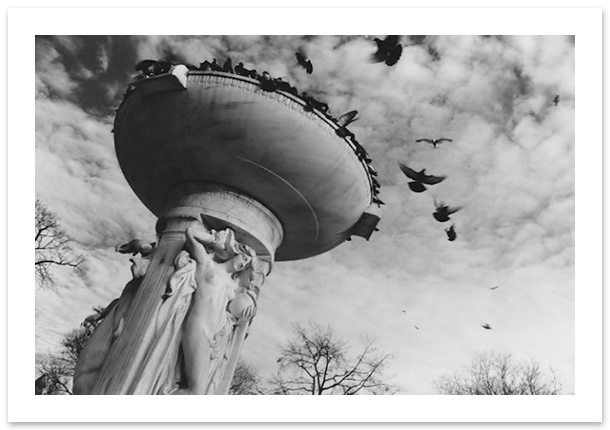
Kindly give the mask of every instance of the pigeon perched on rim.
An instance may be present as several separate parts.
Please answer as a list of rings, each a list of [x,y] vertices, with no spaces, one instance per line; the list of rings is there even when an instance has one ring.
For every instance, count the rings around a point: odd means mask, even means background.
[[[139,253],[143,256],[149,255],[152,251],[156,243],[149,243],[142,241],[138,239],[133,239],[126,243],[120,244],[115,247],[115,251],[122,253],[130,253],[134,256]]]
[[[235,73],[233,68],[232,66],[232,62],[230,58],[228,58],[223,65],[222,68],[225,72],[231,73]]]
[[[252,72],[252,70],[246,69],[244,66],[243,62],[239,62],[234,68],[235,73],[239,75],[249,77]]]
[[[218,71],[223,72],[224,70],[218,63],[216,58],[215,57],[210,65],[210,69],[213,71]]]
[[[143,60],[138,63],[135,68],[136,70],[141,72],[147,76],[152,76],[161,74],[169,72],[171,65],[168,61],[158,61],[152,60],[146,59],[148,60]]]

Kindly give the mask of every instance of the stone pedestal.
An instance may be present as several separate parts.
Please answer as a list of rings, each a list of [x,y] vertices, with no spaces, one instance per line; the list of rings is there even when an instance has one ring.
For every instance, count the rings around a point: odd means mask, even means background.
[[[157,377],[151,369],[161,369],[164,363],[151,363],[147,356],[156,337],[155,328],[164,324],[159,318],[158,311],[162,298],[166,291],[170,276],[175,270],[174,261],[185,245],[185,231],[194,225],[203,223],[206,228],[219,231],[228,228],[235,232],[237,241],[252,248],[258,256],[272,260],[275,250],[282,241],[282,226],[274,215],[254,200],[222,187],[203,183],[192,183],[175,187],[168,197],[167,209],[159,220],[157,227],[160,239],[146,273],[130,305],[119,335],[112,343],[91,394],[160,394],[149,392],[151,384],[146,382]],[[236,362],[236,357],[230,357],[227,374],[223,376],[224,384],[219,385],[220,392],[213,394],[226,394]],[[242,323],[236,327],[237,355],[245,334],[246,326]],[[171,357],[170,352],[164,357]]]
[[[356,235],[368,239],[379,221],[376,174],[363,147],[343,125],[293,92],[263,87],[258,79],[216,71],[190,71],[178,65],[160,76],[141,76],[133,82],[115,117],[114,132],[117,159],[128,182],[145,206],[160,218],[157,223],[158,247],[133,264],[134,277],[85,346],[75,373],[75,394],[225,394],[229,388],[238,355],[250,321],[255,313],[259,288],[270,269],[271,262],[297,260],[324,253]],[[175,380],[185,381],[186,385],[176,386]]]

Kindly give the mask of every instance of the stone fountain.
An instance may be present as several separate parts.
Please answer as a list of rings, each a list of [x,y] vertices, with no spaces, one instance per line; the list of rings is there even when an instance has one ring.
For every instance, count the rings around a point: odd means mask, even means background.
[[[157,216],[157,245],[144,249],[128,249],[141,255],[132,259],[133,280],[126,286],[120,298],[104,310],[104,318],[81,353],[74,380],[75,394],[227,394],[247,327],[256,313],[258,293],[274,262],[303,259],[329,251],[354,236],[369,238],[379,220],[378,186],[367,154],[352,134],[326,112],[315,108],[309,101],[292,92],[271,88],[259,79],[222,71],[199,70],[179,65],[161,73],[134,80],[116,115],[114,133],[117,158],[127,181],[141,201]]]

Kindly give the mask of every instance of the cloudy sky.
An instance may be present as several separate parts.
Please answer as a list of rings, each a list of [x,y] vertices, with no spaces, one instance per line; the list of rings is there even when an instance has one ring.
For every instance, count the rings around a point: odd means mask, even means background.
[[[552,367],[564,384],[564,394],[575,393],[575,42],[572,36],[402,36],[403,55],[394,68],[368,61],[376,46],[372,38],[386,35],[354,36],[87,36],[36,37],[36,115],[35,178],[36,196],[50,207],[87,261],[80,274],[57,269],[58,288],[36,293],[36,352],[54,351],[65,332],[77,327],[93,306],[105,305],[118,295],[130,277],[128,257],[113,251],[116,244],[135,237],[153,240],[155,217],[140,203],[125,181],[115,157],[112,132],[113,116],[138,60],[169,58],[175,61],[197,64],[207,59],[231,60],[284,79],[328,104],[334,117],[357,108],[360,119],[349,127],[370,154],[380,182],[383,213],[378,232],[368,242],[358,237],[323,255],[305,260],[278,263],[261,291],[259,311],[241,356],[265,378],[274,373],[280,345],[290,334],[291,323],[329,324],[356,349],[362,333],[375,337],[379,348],[394,355],[386,372],[388,381],[400,386],[400,394],[434,394],[434,379],[464,368],[476,352],[506,352],[518,359],[534,359],[547,371]],[[419,195],[411,192],[397,162],[444,176],[448,179]],[[448,241],[443,228],[432,216],[435,199],[463,208],[452,217],[458,236],[455,242]],[[301,48],[313,62],[314,74],[308,75],[296,64],[294,53]],[[435,150],[417,138],[453,138]]]

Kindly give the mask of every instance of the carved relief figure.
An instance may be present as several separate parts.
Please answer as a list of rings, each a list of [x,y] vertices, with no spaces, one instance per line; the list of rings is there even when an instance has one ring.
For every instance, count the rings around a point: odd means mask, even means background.
[[[201,227],[191,227],[186,232],[186,247],[197,266],[195,277],[197,287],[192,306],[183,328],[184,374],[183,382],[187,386],[178,390],[173,394],[213,394],[222,379],[227,361],[233,349],[233,335],[236,324],[250,321],[255,316],[258,287],[262,282],[253,282],[268,274],[264,263],[260,263],[254,251],[250,248],[237,242],[232,231],[228,229],[220,232],[209,232]]]
[[[77,365],[74,372],[73,389],[74,394],[90,394],[95,384],[98,375],[104,363],[113,341],[121,334],[124,328],[126,314],[150,263],[154,251],[152,243],[149,250],[145,257],[133,257],[129,260],[132,262],[131,270],[133,278],[125,287],[120,297],[114,300],[98,314],[90,315],[85,319],[85,323],[92,323],[96,320],[103,319],[102,323],[97,327],[81,351]],[[126,246],[126,244],[117,246],[117,250],[121,246]]]
[[[134,394],[216,394],[222,382],[227,364],[232,355],[238,354],[244,336],[234,336],[236,327],[246,328],[250,320],[255,316],[259,289],[271,267],[270,261],[259,258],[251,248],[236,241],[232,230],[208,231],[202,224],[187,228],[185,249],[178,254],[174,261],[174,272],[170,275],[165,293],[160,299],[155,318],[155,324],[147,332],[153,338],[130,392]],[[74,384],[76,394],[89,394],[95,385],[97,376],[113,342],[123,330],[124,318],[154,250],[144,258],[132,258],[134,279],[128,283],[120,298],[112,302],[104,311],[105,319],[96,330],[83,350],[75,373]]]

